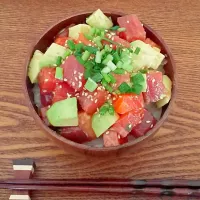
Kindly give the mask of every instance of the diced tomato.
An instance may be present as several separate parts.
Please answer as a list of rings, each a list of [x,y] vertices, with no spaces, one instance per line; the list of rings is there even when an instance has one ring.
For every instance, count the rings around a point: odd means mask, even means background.
[[[163,78],[162,72],[157,71],[154,71],[147,73],[147,90],[144,94],[143,92],[144,99],[146,103],[155,102],[161,99],[162,95],[165,91],[165,88],[162,80]]]
[[[118,36],[114,36],[113,39],[113,41],[118,43],[127,48],[130,48],[130,43],[123,39]]]
[[[75,92],[76,91],[67,84],[68,83],[62,82],[60,84],[59,82],[56,86],[54,93],[53,100],[52,102],[55,103],[55,102],[63,100],[67,98],[68,97],[70,97],[74,96]]]
[[[38,77],[38,81],[40,89],[40,92],[43,93],[51,92],[55,89],[56,85],[55,72],[56,69],[51,67],[44,67],[46,68],[42,68],[40,72]]]
[[[129,83],[130,81],[130,74],[129,73],[123,74],[118,74],[112,73],[112,74],[116,80],[116,83],[112,85],[112,86],[114,90],[118,88],[123,82]]]
[[[74,89],[77,91],[81,91],[86,81],[85,82],[84,75],[84,67],[77,61],[75,56],[73,55],[72,55],[67,58],[62,66],[64,73],[63,71],[64,81],[66,82]]]
[[[40,94],[41,99],[41,103],[43,107],[46,107],[52,104],[53,94],[52,92],[44,92]]]
[[[112,130],[110,130],[105,133],[103,135],[104,146],[107,147],[116,146],[120,145],[120,142],[119,141],[117,132]]]
[[[85,37],[83,33],[79,33],[79,36],[76,42],[78,43],[82,43],[88,46],[94,46],[94,43],[90,41]]]
[[[96,136],[92,128],[92,116],[88,114],[85,112],[79,112],[78,116],[79,122],[79,126],[88,137],[90,141],[91,140],[92,140],[96,138]]]
[[[65,46],[66,42],[67,39],[68,41],[68,37],[58,37],[57,39],[56,37],[55,43],[56,43],[62,46]]]
[[[144,113],[144,109],[143,109],[138,112],[136,112],[132,111],[127,113],[128,114],[121,115],[119,120],[109,129],[112,130],[113,130],[117,132],[120,136],[124,138],[124,137],[128,137],[127,136],[134,126],[136,126],[139,122],[140,124],[142,117],[143,119]]]
[[[65,127],[60,129],[60,135],[64,137],[65,137],[65,138],[78,143],[83,143],[89,141],[88,138],[88,137],[81,129],[81,128],[77,126],[78,127]]]
[[[101,89],[97,89],[93,92],[90,92],[86,90],[84,90],[80,93],[80,97],[78,99],[81,106],[84,111],[89,114],[93,114],[96,110],[106,102],[107,98],[107,91],[106,91],[100,87],[99,88]]]
[[[50,125],[50,124],[47,118],[46,113],[48,109],[48,107],[43,107],[39,110],[39,114],[44,123],[48,126]]]
[[[138,95],[134,94],[122,94],[124,95],[120,95],[116,101],[115,101],[113,105],[116,112],[120,114],[124,114],[128,112],[134,110],[132,111],[136,112],[140,111],[143,107],[144,105],[143,98],[142,94]]]
[[[134,127],[133,128],[131,132],[132,135],[136,138],[144,135],[150,130],[151,130],[156,123],[156,120],[150,112],[146,110],[144,110],[144,116],[141,123],[138,124]]]
[[[125,37],[128,42],[131,42],[135,40],[140,40],[144,41],[146,37],[146,33],[143,27],[143,26],[136,15],[132,14],[130,15],[123,16],[118,18],[117,21],[120,27],[126,28],[125,32],[124,30]]]
[[[155,47],[161,49],[161,47],[154,42],[149,38],[145,38],[147,39],[144,41],[146,44],[152,45],[150,46]]]

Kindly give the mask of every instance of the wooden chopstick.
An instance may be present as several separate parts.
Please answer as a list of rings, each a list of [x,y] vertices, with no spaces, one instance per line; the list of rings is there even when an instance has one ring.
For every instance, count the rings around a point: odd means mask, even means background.
[[[8,180],[0,181],[0,186],[1,188],[1,184],[24,185],[46,185],[67,186],[72,186],[76,185],[89,186],[96,186],[94,185],[101,186],[118,186],[123,187],[125,186],[138,188],[147,187],[171,188],[189,188],[194,189],[199,188],[200,190],[200,181],[198,180],[178,180],[162,179],[142,180],[121,179],[22,179],[24,180],[18,179],[12,179]]]
[[[196,197],[200,197],[200,189],[179,188],[173,188],[173,189],[149,187],[143,188],[136,188],[124,186],[125,187],[115,186],[85,186],[79,185],[81,186],[57,185],[44,185],[30,184],[26,185],[20,184],[4,184],[0,183],[0,188],[4,189],[19,190],[29,190],[27,191],[38,190],[64,191],[73,192],[87,192],[108,193],[116,193],[125,194],[144,195],[165,196],[183,196]]]

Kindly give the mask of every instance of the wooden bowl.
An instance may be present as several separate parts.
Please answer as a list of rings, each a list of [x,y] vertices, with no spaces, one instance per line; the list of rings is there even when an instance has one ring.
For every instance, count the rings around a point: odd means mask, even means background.
[[[31,84],[27,75],[27,71],[29,64],[31,58],[35,50],[37,49],[43,52],[49,47],[54,40],[54,36],[61,30],[67,26],[73,24],[84,23],[86,18],[91,14],[89,11],[88,13],[84,13],[71,16],[57,23],[45,32],[38,40],[34,45],[28,55],[24,70],[23,82],[25,97],[31,114],[34,118],[36,122],[46,134],[49,138],[53,140],[58,146],[63,148],[64,150],[68,152],[72,150],[74,152],[80,152],[84,154],[95,155],[102,155],[100,156],[111,154],[117,154],[126,151],[130,148],[137,148],[141,146],[141,144],[149,140],[158,130],[162,125],[166,119],[168,115],[170,110],[172,109],[172,105],[174,101],[176,92],[176,69],[174,60],[172,55],[169,49],[161,37],[153,30],[149,26],[144,24],[145,29],[148,37],[158,44],[162,49],[162,53],[167,55],[167,63],[165,67],[166,74],[169,76],[173,83],[172,94],[171,100],[168,105],[164,106],[161,119],[157,123],[152,130],[149,131],[146,135],[139,138],[133,141],[124,144],[119,146],[106,148],[98,148],[87,146],[83,144],[79,144],[72,141],[68,140],[61,136],[44,124],[38,115],[36,109],[34,105],[32,89],[34,84]],[[117,21],[117,17],[125,15],[124,13],[112,12],[105,12],[106,16],[111,16],[115,25]]]

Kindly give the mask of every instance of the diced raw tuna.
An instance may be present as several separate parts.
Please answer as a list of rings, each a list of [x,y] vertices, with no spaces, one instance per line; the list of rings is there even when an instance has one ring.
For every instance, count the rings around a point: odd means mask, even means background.
[[[93,92],[90,92],[86,90],[84,90],[81,92],[79,97],[78,100],[82,108],[85,112],[89,114],[93,114],[97,109],[98,108],[100,107],[106,102],[107,98],[107,91],[106,91],[100,87]]]
[[[88,136],[82,131],[80,127],[63,127],[65,128],[61,128],[60,131],[60,135],[64,137],[65,137],[65,138],[78,143],[83,143],[89,141],[88,138]]]
[[[131,134],[136,138],[137,138],[144,135],[150,130],[151,130],[156,123],[156,120],[151,113],[146,110],[144,110],[144,116],[141,122],[141,123],[138,124],[134,127],[133,128],[130,134]]]
[[[64,71],[63,75],[64,77],[64,81],[68,83],[73,89],[77,91],[81,91],[86,81],[85,82],[84,75],[84,67],[77,61],[75,56],[73,55],[72,55],[67,58],[62,66],[62,67]]]
[[[155,102],[156,102],[162,98],[162,96],[165,92],[165,88],[162,80],[163,78],[162,72],[157,71],[154,71],[147,73],[147,91],[143,93],[144,99],[146,103]]]
[[[117,146],[121,144],[120,143],[118,137],[118,133],[115,131],[110,130],[105,133],[103,135],[104,146],[107,147]]]

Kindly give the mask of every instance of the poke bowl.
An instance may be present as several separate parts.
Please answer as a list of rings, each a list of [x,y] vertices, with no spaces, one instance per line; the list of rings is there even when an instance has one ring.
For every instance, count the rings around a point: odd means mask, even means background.
[[[171,52],[161,37],[147,25],[143,24],[135,14],[127,15],[122,13],[112,12],[103,12],[99,9],[94,12],[79,14],[69,17],[57,23],[44,33],[32,47],[27,59],[25,67],[23,80],[25,95],[30,111],[36,122],[41,128],[55,143],[66,151],[74,151],[94,155],[105,155],[127,151],[128,148],[138,148],[155,134],[165,121],[172,107],[176,91],[176,73],[175,64]]]

